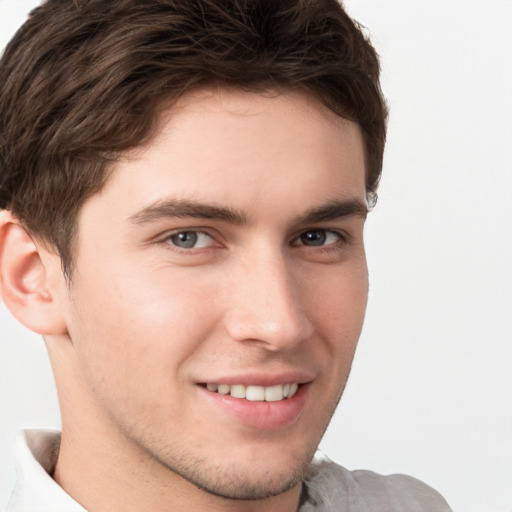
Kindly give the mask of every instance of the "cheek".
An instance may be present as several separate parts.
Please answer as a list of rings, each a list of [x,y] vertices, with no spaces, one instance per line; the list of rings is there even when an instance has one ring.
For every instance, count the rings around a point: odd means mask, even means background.
[[[72,313],[69,324],[71,336],[88,381],[98,388],[101,386],[118,397],[138,394],[138,390],[129,388],[144,388],[145,393],[162,392],[171,384],[171,376],[179,374],[182,366],[199,348],[203,340],[207,339],[216,321],[211,290],[204,286],[191,286],[187,278],[180,279],[179,273],[168,279],[157,273],[143,272],[135,274],[112,269],[87,280],[86,275],[74,285]],[[101,288],[101,295],[95,292]]]
[[[338,272],[330,272],[329,278],[322,280],[322,286],[317,286],[310,294],[309,310],[314,314],[315,331],[322,342],[323,352],[316,348],[317,354],[321,353],[324,371],[323,375],[327,388],[332,391],[327,395],[338,398],[332,402],[336,404],[343,390],[349,374],[357,344],[360,336],[367,304],[368,292],[368,280],[366,263],[362,260],[357,264],[340,268]]]
[[[315,318],[315,325],[318,331],[333,342],[338,340],[342,343],[356,344],[362,327],[368,299],[368,276],[365,260],[362,259],[351,265],[341,266],[337,270],[329,269],[317,281],[317,285],[308,290],[308,309]]]

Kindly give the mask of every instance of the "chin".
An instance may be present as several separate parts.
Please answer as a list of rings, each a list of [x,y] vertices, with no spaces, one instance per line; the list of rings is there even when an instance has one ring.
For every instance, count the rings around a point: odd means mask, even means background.
[[[260,453],[258,457],[240,457],[240,463],[233,459],[233,452],[223,459],[219,457],[214,463],[207,463],[205,459],[194,459],[188,458],[174,459],[173,463],[164,463],[167,469],[178,475],[201,490],[218,497],[233,500],[258,500],[280,495],[300,485],[305,473],[314,454],[315,453],[297,453],[283,457],[278,454]]]
[[[303,468],[294,468],[293,472],[284,472],[281,470],[277,470],[271,474],[267,471],[265,475],[256,475],[245,470],[245,474],[237,468],[218,469],[213,471],[206,476],[200,475],[181,475],[198,488],[208,493],[225,499],[236,500],[258,500],[280,495],[296,487],[302,481],[307,465],[306,463]]]

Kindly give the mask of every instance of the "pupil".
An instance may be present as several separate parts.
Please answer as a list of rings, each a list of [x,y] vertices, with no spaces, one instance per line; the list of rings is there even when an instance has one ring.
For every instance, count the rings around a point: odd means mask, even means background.
[[[302,235],[302,243],[315,246],[319,246],[324,244],[326,240],[326,235],[324,231],[308,231]]]
[[[197,234],[192,232],[185,232],[177,234],[172,238],[174,238],[173,242],[178,246],[184,248],[193,248],[197,242]]]

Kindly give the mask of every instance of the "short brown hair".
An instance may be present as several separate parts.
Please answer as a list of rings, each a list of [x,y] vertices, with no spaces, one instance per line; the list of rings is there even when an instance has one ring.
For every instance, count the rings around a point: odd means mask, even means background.
[[[357,122],[362,129],[367,159],[366,187],[369,199],[375,196],[382,166],[387,111],[379,83],[379,62],[375,51],[358,25],[349,18],[337,0],[49,0],[34,10],[6,48],[0,66],[0,208],[10,210],[28,229],[58,251],[66,275],[71,271],[73,239],[80,207],[87,198],[99,191],[106,182],[116,156],[147,141],[152,135],[161,105],[195,88],[212,85],[232,86],[253,91],[296,89],[312,94],[339,115]]]

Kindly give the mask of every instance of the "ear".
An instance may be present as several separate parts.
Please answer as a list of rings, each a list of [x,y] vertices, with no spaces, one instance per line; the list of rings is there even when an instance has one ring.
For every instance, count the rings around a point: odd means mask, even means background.
[[[62,291],[65,287],[58,285],[55,279],[50,280],[49,275],[55,275],[55,268],[48,267],[58,265],[60,274],[60,258],[55,255],[49,256],[48,251],[43,255],[43,247],[38,245],[15,217],[9,212],[3,209],[0,213],[0,286],[1,298],[14,317],[30,330],[43,335],[65,334],[67,330],[61,309]]]

